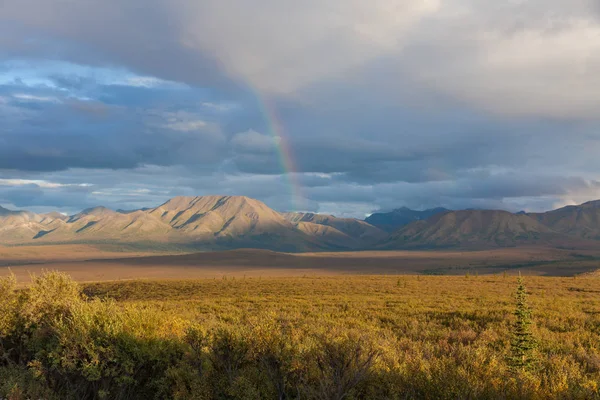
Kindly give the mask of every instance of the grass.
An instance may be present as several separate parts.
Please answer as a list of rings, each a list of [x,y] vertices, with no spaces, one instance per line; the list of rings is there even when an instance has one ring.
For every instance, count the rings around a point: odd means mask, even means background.
[[[141,253],[114,252],[109,247],[85,245],[57,245],[53,246],[0,247],[0,276],[14,273],[22,283],[27,282],[30,273],[40,273],[46,269],[64,271],[77,281],[88,282],[149,278],[153,279],[202,278],[220,277],[224,274],[238,278],[263,276],[298,277],[317,274],[322,276],[345,275],[388,275],[411,274],[444,275],[472,275],[515,274],[520,271],[524,275],[571,276],[599,270],[600,254],[597,250],[561,250],[541,247],[500,249],[481,251],[368,251],[357,252],[288,254],[252,249],[245,249],[223,252],[206,252],[186,254]]]
[[[489,398],[498,399],[600,398],[600,279],[591,277],[556,278],[531,276],[524,278],[532,314],[530,330],[536,342],[534,368],[518,371],[510,367],[512,329],[515,319],[517,277],[501,275],[471,276],[359,276],[264,278],[250,277],[186,280],[145,280],[86,284],[79,286],[61,274],[48,274],[11,297],[4,295],[3,310],[16,310],[0,327],[1,348],[9,354],[0,368],[0,395],[14,398],[85,398],[328,399],[421,399]]]

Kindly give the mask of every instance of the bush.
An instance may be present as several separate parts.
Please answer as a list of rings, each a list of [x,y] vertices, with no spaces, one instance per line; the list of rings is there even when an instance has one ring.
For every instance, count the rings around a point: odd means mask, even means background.
[[[600,374],[598,344],[598,281],[581,279],[574,291],[572,281],[529,279],[548,293],[547,297],[532,296],[536,311],[536,353],[530,353],[531,325],[524,285],[519,285],[514,325],[511,319],[513,287],[503,278],[470,279],[446,277],[403,277],[404,284],[398,288],[397,278],[305,278],[293,280],[215,280],[176,282],[124,282],[92,285],[101,298],[89,298],[64,274],[50,272],[34,278],[30,286],[19,290],[13,277],[0,279],[0,398],[20,399],[307,399],[539,399],[562,398],[599,399]],[[521,368],[527,364],[513,365],[515,355],[520,360],[534,360],[538,368]]]
[[[340,335],[336,337],[326,336],[320,338],[312,356],[312,360],[307,360],[307,364],[312,366],[312,375],[303,390],[308,397],[323,400],[339,400],[356,397],[356,390],[361,384],[369,379],[377,353],[364,338],[354,335]]]

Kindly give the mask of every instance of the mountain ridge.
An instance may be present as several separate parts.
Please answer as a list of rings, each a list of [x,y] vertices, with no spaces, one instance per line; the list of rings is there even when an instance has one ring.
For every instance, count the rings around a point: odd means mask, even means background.
[[[437,214],[449,211],[448,209],[441,207],[423,210],[424,211],[413,210],[406,207],[401,207],[388,212],[375,212],[365,219],[365,221],[387,232],[391,233],[398,229],[415,221],[424,220]]]
[[[392,234],[388,240],[382,247],[391,249],[395,248],[458,247],[509,247],[526,244],[551,244],[556,237],[556,233],[530,216],[515,214],[502,210],[460,210],[437,214],[427,219],[408,224]]]
[[[548,211],[544,213],[528,213],[528,215],[536,219],[545,225],[550,227],[557,232],[571,236],[575,236],[583,239],[600,240],[600,200],[593,200],[577,206],[567,206],[554,210]]]
[[[600,239],[600,200],[592,201],[576,206],[568,206],[542,213],[512,212],[501,210],[480,210],[474,209],[453,211],[441,208],[417,211],[402,207],[390,213],[376,213],[365,220],[305,212],[277,212],[258,200],[243,196],[177,196],[155,207],[124,211],[111,209],[101,206],[86,209],[76,214],[68,216],[55,212],[39,214],[24,210],[10,210],[0,207],[0,244],[105,243],[141,243],[148,246],[187,246],[193,249],[211,250],[245,248],[252,248],[294,252],[330,250],[407,249],[424,248],[491,248],[527,245],[564,246],[575,247],[583,243],[597,243]],[[379,227],[369,222],[375,214]],[[390,227],[405,221],[397,230]],[[395,213],[386,224],[384,217]]]
[[[310,221],[289,221],[284,214],[273,210],[258,200],[243,196],[216,196],[175,197],[155,207],[124,212],[115,211],[102,206],[89,208],[70,216],[49,213],[43,216],[25,211],[0,210],[0,243],[7,244],[100,242],[105,243],[155,243],[191,246],[202,249],[226,249],[247,247],[286,251],[307,251],[360,249],[374,242],[365,240],[358,235],[349,234],[352,225],[362,227],[363,232],[370,231],[380,233],[378,229],[362,221],[349,219],[336,221],[335,217],[330,216],[327,223],[317,223]],[[342,226],[349,225],[344,234],[333,225]]]

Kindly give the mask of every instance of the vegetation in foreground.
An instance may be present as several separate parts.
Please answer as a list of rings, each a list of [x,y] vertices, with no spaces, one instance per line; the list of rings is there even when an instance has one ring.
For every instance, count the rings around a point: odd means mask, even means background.
[[[436,276],[233,279],[173,281],[132,281],[79,285],[60,273],[49,273],[36,278],[26,289],[18,290],[14,278],[0,280],[0,396],[12,399],[293,399],[497,399],[600,398],[600,280],[596,278],[553,278],[527,277],[519,287],[515,277],[495,276],[440,277]]]

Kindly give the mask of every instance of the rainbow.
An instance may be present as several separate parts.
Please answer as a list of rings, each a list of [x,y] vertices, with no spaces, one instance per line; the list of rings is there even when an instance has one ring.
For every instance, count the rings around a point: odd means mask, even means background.
[[[298,179],[297,167],[290,144],[286,136],[284,128],[276,109],[265,96],[261,96],[257,91],[256,96],[267,126],[268,134],[272,136],[277,149],[278,157],[282,170],[283,175],[288,181],[290,189],[291,205],[292,209],[289,211],[302,211],[305,197],[303,193],[303,189],[301,184]]]

